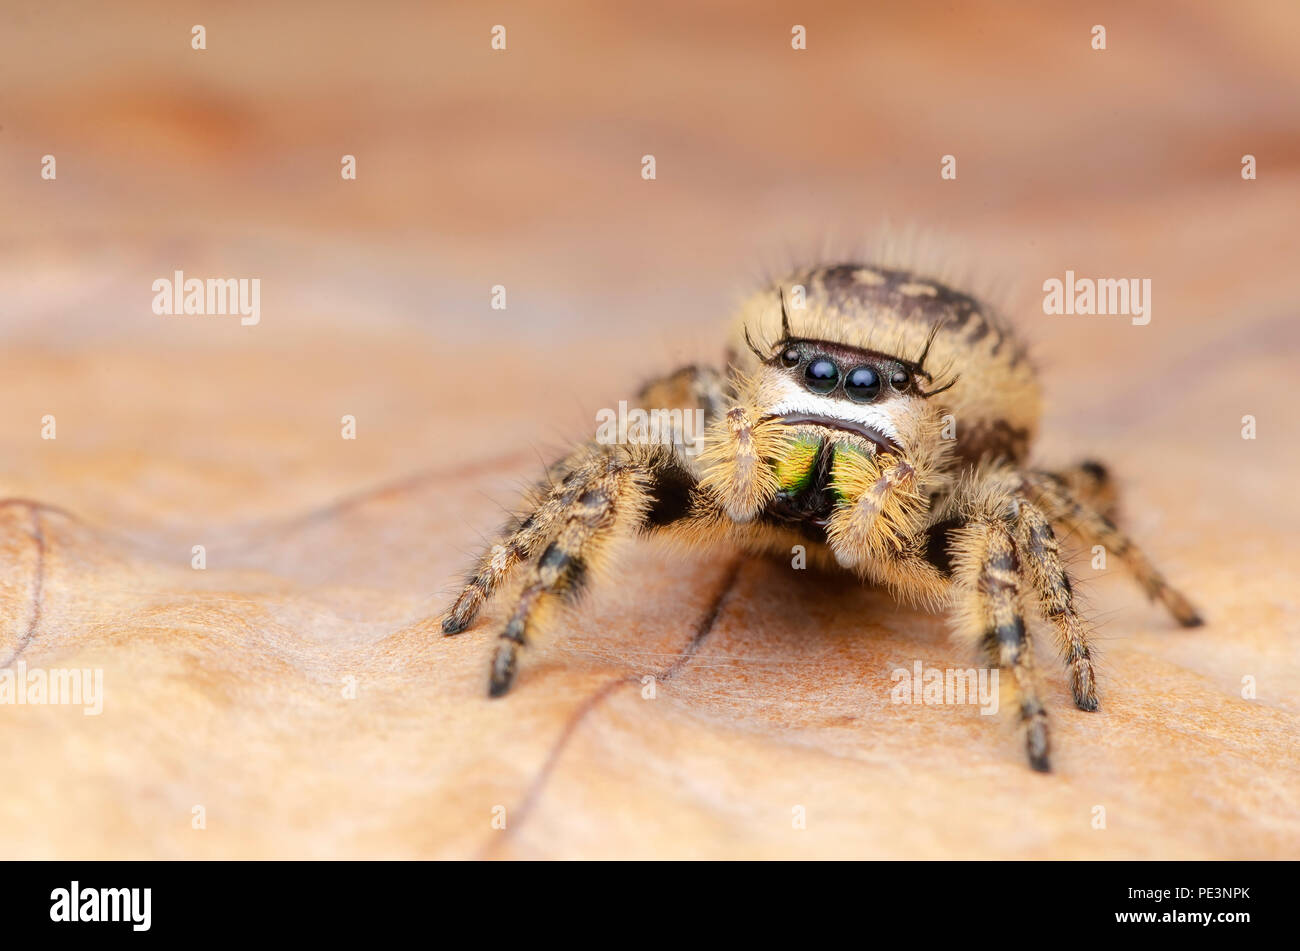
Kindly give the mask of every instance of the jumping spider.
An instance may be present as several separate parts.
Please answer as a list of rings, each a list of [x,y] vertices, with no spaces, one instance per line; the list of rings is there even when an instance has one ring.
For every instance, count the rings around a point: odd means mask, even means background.
[[[1025,466],[1040,414],[1040,389],[1023,347],[1004,323],[976,299],[911,273],[861,264],[801,270],[744,303],[732,335],[727,372],[690,366],[645,386],[642,406],[704,411],[707,426],[699,455],[686,451],[680,438],[670,445],[584,445],[560,462],[534,490],[525,514],[512,520],[477,565],[441,625],[446,635],[462,632],[517,566],[526,565],[517,600],[498,642],[490,676],[490,696],[502,696],[514,681],[517,654],[549,605],[574,596],[610,543],[637,532],[672,531],[696,546],[725,541],[752,553],[784,553],[801,544],[816,563],[889,588],[901,601],[949,612],[956,633],[1010,675],[1030,764],[1035,770],[1049,770],[1047,718],[1036,687],[1023,612],[1030,605],[1055,628],[1075,702],[1085,712],[1098,709],[1088,625],[1079,614],[1052,526],[1066,529],[1119,557],[1141,585],[1185,627],[1202,623],[1196,612],[1113,522],[1114,490],[1103,466],[1089,461],[1058,473]],[[764,325],[780,337],[760,345]]]

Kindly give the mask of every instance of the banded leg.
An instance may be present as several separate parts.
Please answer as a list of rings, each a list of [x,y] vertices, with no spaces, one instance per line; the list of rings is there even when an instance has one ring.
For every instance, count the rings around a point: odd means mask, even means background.
[[[515,677],[519,649],[526,644],[531,631],[542,622],[549,608],[562,599],[569,599],[575,596],[612,541],[637,530],[644,522],[652,501],[647,490],[648,472],[643,466],[635,465],[616,455],[610,455],[602,473],[590,481],[559,515],[560,530],[529,570],[514,610],[500,636],[490,673],[489,696],[500,697],[508,691]]]
[[[1062,469],[1038,474],[1063,486],[1066,492],[1085,505],[1089,506],[1113,521],[1116,517],[1119,501],[1117,488],[1107,468],[1098,461],[1086,460]]]
[[[1013,536],[1004,520],[991,519],[974,521],[958,530],[956,544],[954,606],[958,626],[977,640],[990,658],[1011,675],[1019,709],[1019,718],[1031,767],[1040,772],[1050,772],[1048,734],[1046,713],[1039,697],[1033,669],[1032,651],[1020,608],[1020,565]]]
[[[1017,539],[1021,555],[1029,567],[1040,607],[1057,632],[1059,646],[1066,664],[1072,693],[1077,706],[1084,711],[1095,711],[1098,707],[1095,672],[1093,667],[1087,627],[1075,608],[1072,585],[1060,557],[1059,547],[1049,521],[1041,511],[1026,501],[1017,502],[1019,510]]]
[[[589,444],[549,467],[547,479],[535,486],[526,501],[525,514],[509,519],[496,540],[479,558],[441,624],[445,634],[457,634],[468,628],[483,606],[520,565],[532,559],[553,536],[560,514],[570,507],[592,479],[603,471],[605,451],[595,444]],[[685,424],[687,414],[703,409],[706,420],[715,416],[726,400],[725,379],[713,368],[689,366],[647,383],[638,396],[647,408],[678,409]],[[684,445],[700,434],[693,427],[671,434],[676,444]],[[690,466],[679,459],[678,468],[693,480]]]
[[[526,515],[513,517],[502,529],[500,539],[481,555],[457,598],[442,620],[442,631],[448,635],[460,633],[468,627],[486,602],[519,564],[533,557],[550,536],[559,517],[581,493],[599,468],[599,458],[588,448],[585,455],[576,455],[553,466],[550,472],[561,480],[546,491],[542,483],[531,492],[532,506]]]
[[[1099,544],[1122,561],[1151,599],[1161,602],[1181,626],[1190,627],[1202,625],[1203,620],[1188,599],[1170,585],[1141,549],[1107,517],[1075,497],[1061,481],[1040,473],[1035,473],[1029,477],[1029,485],[1037,502],[1053,522],[1058,522],[1078,532],[1086,545]]]

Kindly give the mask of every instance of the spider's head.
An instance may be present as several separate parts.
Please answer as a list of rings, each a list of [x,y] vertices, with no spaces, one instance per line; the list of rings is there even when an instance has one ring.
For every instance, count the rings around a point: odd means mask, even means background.
[[[876,453],[902,453],[907,420],[916,418],[916,402],[926,400],[952,387],[955,378],[937,386],[925,365],[934,333],[927,337],[925,348],[915,360],[841,343],[796,337],[791,331],[788,310],[782,293],[782,339],[766,350],[756,345],[746,329],[745,342],[760,364],[753,378],[755,398],[766,418],[793,426],[810,426],[850,433],[865,440]]]
[[[879,452],[900,452],[904,417],[914,416],[914,402],[935,395],[939,391],[926,388],[931,378],[919,363],[895,356],[824,341],[789,338],[782,340],[772,356],[761,355],[761,365],[755,377],[755,394],[765,417],[788,425],[813,426],[853,433],[867,440]]]
[[[1039,399],[1037,382],[1023,349],[995,311],[974,298],[916,273],[862,264],[843,264],[799,270],[753,295],[741,305],[729,347],[729,360],[737,375],[737,395],[771,421],[800,427],[802,439],[847,442],[868,453],[914,453],[944,433],[956,455],[971,463],[991,455],[1019,462],[1025,456],[1037,425]],[[962,422],[959,438],[955,428],[935,421],[948,418]]]

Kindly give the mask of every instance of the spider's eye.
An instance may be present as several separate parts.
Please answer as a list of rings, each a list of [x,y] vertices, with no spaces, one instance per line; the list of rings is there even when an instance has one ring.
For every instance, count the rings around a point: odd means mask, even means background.
[[[799,351],[793,348],[789,348],[784,351],[781,356],[782,365],[788,368],[792,368],[798,365],[801,359]]]
[[[878,395],[881,384],[880,378],[876,371],[870,367],[864,366],[852,369],[845,378],[845,392],[854,402],[868,402],[872,400]]]
[[[808,388],[814,392],[824,394],[834,389],[838,381],[838,369],[832,361],[824,357],[820,357],[812,360],[805,371],[805,378]]]
[[[892,388],[900,392],[905,391],[908,387],[911,381],[911,376],[905,370],[896,370],[892,375],[890,380]]]

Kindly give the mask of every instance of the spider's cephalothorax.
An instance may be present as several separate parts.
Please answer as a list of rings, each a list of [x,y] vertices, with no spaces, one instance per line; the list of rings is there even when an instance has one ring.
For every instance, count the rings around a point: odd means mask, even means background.
[[[906,271],[863,265],[840,265],[799,271],[744,303],[729,347],[727,372],[691,366],[647,385],[640,395],[644,410],[703,410],[708,426],[700,453],[677,431],[668,439],[613,445],[591,441],[557,464],[478,564],[442,623],[448,635],[464,631],[493,592],[522,565],[521,585],[496,649],[489,694],[505,694],[515,677],[517,653],[551,604],[574,595],[611,543],[639,531],[671,531],[691,543],[728,542],[750,552],[788,552],[802,544],[814,561],[888,587],[902,600],[950,612],[956,632],[1009,674],[1032,767],[1048,770],[1047,719],[1036,689],[1022,608],[1039,611],[1055,629],[1076,704],[1085,711],[1098,708],[1088,626],[1077,612],[1071,582],[1060,556],[1053,526],[1064,528],[1120,557],[1145,589],[1187,627],[1201,622],[1195,611],[1111,520],[1115,495],[1104,467],[1089,461],[1058,473],[1025,466],[1039,417],[1039,388],[1024,349],[1000,318],[976,299]]]

